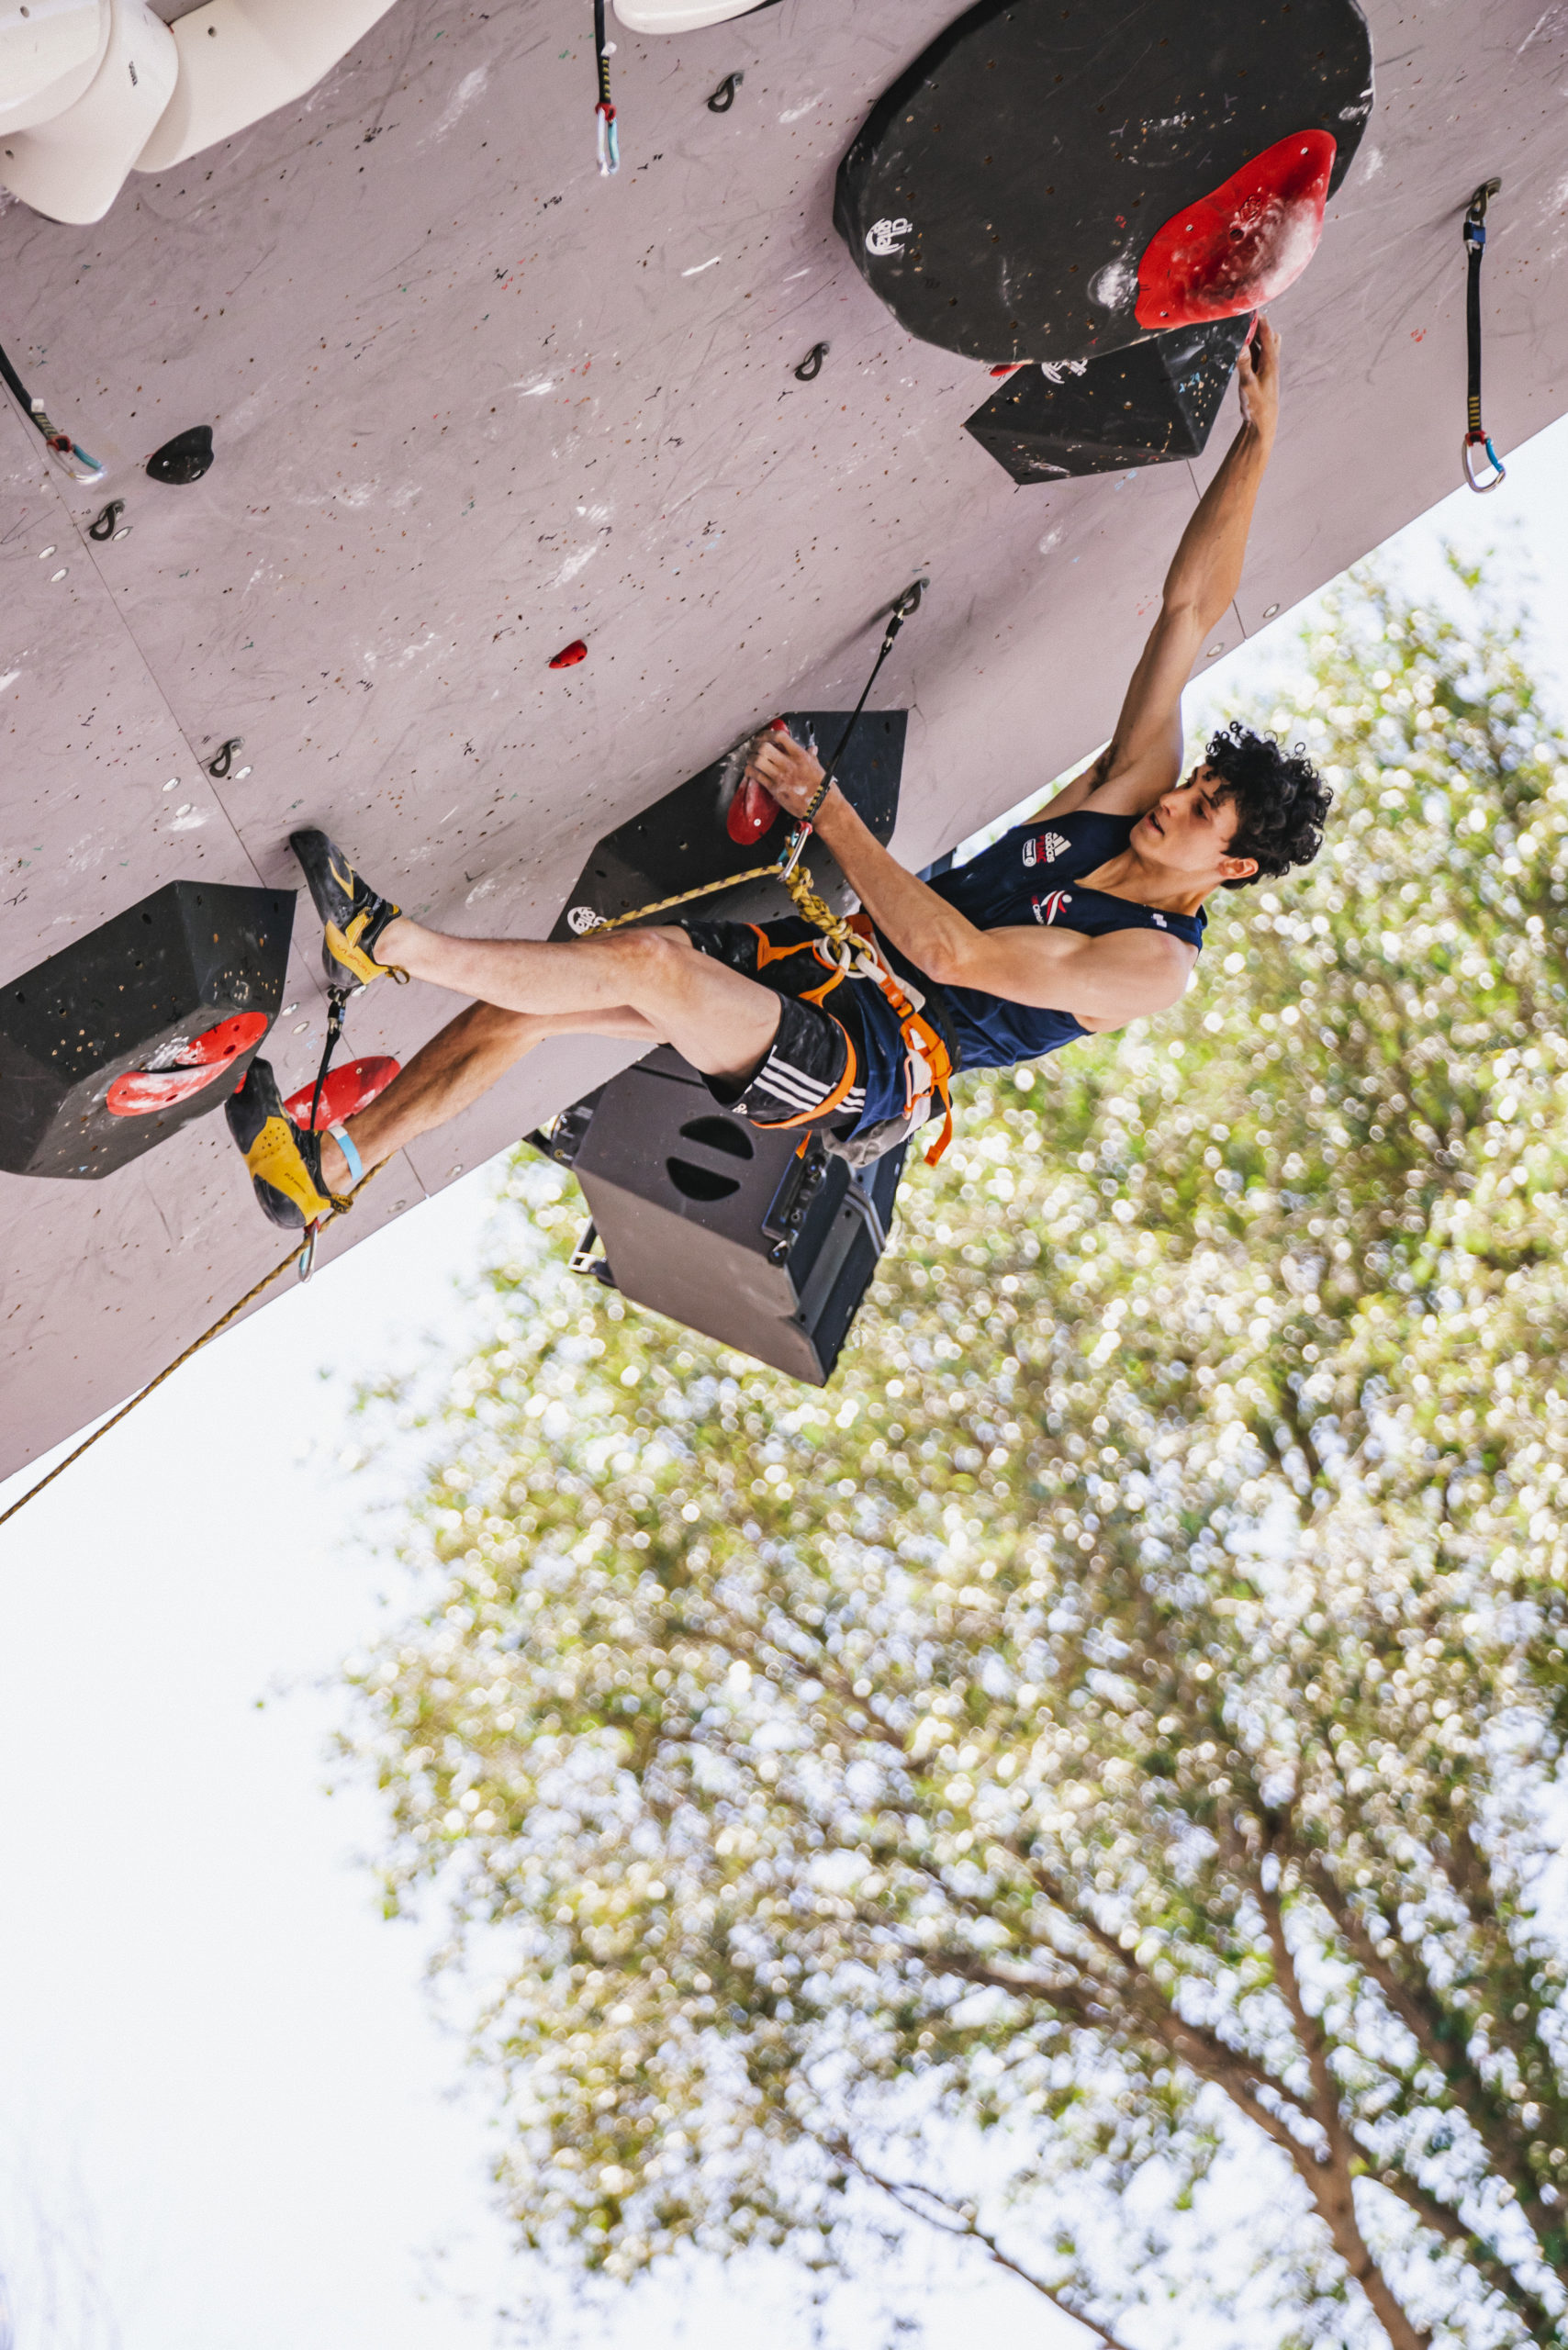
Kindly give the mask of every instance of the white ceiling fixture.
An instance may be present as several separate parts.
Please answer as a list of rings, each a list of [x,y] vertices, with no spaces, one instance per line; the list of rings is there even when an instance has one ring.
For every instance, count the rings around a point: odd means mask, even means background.
[[[0,0],[0,183],[49,218],[80,225],[104,218],[131,169],[158,173],[246,129],[266,115],[302,97],[350,51],[389,6],[391,0],[210,0],[168,26],[141,0],[58,0],[50,7]]]
[[[103,218],[162,114],[175,85],[178,56],[173,33],[142,0],[67,0],[67,6],[49,14],[35,6],[10,6],[0,16],[0,182],[46,218],[82,224]]]
[[[756,11],[759,6],[767,6],[769,0],[614,0],[614,14],[627,30],[643,34],[679,34],[709,28]]]
[[[137,170],[151,173],[166,169],[303,96],[348,54],[390,6],[392,0],[209,0],[172,25],[181,71],[170,104],[137,162]]]

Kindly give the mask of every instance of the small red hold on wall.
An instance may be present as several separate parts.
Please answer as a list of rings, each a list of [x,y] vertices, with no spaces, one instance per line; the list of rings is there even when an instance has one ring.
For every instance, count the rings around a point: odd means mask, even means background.
[[[552,658],[548,666],[554,671],[577,666],[587,657],[588,648],[585,641],[578,639],[571,642]]]
[[[726,813],[726,830],[730,840],[745,846],[761,839],[772,827],[780,813],[779,804],[760,782],[744,773]],[[779,716],[768,722],[768,731],[789,733],[784,720]]]

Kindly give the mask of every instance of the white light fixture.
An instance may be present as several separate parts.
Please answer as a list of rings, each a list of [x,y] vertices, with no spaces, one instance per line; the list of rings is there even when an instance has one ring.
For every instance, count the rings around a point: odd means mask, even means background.
[[[392,0],[213,0],[166,26],[142,0],[0,0],[0,183],[47,217],[72,223],[94,222],[107,212],[130,169],[162,172],[307,95],[386,12]]]
[[[102,218],[170,101],[176,80],[177,56],[174,34],[142,0],[71,0],[48,15],[36,0],[6,0],[0,10],[0,183],[49,218],[78,223]]]
[[[614,14],[627,30],[643,34],[676,34],[702,29],[754,12],[765,0],[614,0]]]
[[[179,75],[170,105],[137,161],[137,170],[161,172],[308,94],[386,12],[392,0],[212,0],[177,20],[171,28],[179,56]]]

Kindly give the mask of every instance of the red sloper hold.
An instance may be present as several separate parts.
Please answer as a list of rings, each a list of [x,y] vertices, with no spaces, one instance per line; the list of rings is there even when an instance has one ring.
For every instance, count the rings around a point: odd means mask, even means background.
[[[761,839],[770,829],[779,814],[778,804],[762,785],[745,778],[735,792],[726,817],[726,830],[730,839],[739,845],[749,845]]]
[[[1328,184],[1337,151],[1335,138],[1315,129],[1291,135],[1255,156],[1213,191],[1180,210],[1157,231],[1140,259],[1136,315],[1140,327],[1163,330],[1224,319],[1255,309],[1285,291],[1308,265],[1321,235]]]
[[[179,1041],[169,1063],[163,1069],[129,1071],[118,1076],[108,1088],[105,1106],[111,1114],[123,1117],[151,1114],[186,1100],[211,1084],[218,1076],[265,1034],[270,1022],[264,1013],[232,1015],[194,1039]]]
[[[330,1071],[323,1084],[314,1125],[318,1131],[329,1129],[358,1114],[373,1102],[399,1072],[399,1062],[388,1056],[367,1056],[355,1059]],[[308,1129],[314,1081],[284,1100],[285,1113],[301,1129]]]
[[[749,845],[764,837],[777,820],[780,811],[778,803],[762,785],[744,774],[727,810],[725,828],[729,838],[737,845]],[[782,718],[769,722],[771,731],[785,731]]]
[[[587,657],[588,648],[585,641],[578,639],[569,643],[552,658],[548,666],[553,671],[576,666]]]

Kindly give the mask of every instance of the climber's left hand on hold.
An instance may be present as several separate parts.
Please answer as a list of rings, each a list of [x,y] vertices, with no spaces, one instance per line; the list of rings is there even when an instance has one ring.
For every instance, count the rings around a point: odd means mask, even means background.
[[[770,730],[758,736],[753,745],[746,773],[762,785],[790,817],[802,818],[823,782],[823,771],[816,757],[783,730]]]

